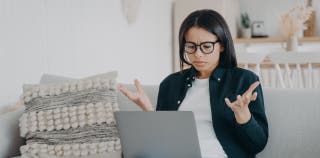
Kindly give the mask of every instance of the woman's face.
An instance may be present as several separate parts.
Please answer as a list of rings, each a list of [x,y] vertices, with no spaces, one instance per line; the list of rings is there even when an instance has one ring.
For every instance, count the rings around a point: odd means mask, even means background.
[[[195,68],[199,73],[199,78],[206,78],[210,76],[213,71],[217,66],[219,63],[220,53],[224,50],[219,41],[219,43],[214,44],[212,53],[208,54],[205,54],[201,51],[200,46],[195,46],[197,47],[195,52],[191,54],[185,52],[188,58],[187,61],[189,61]],[[186,32],[185,36],[186,44],[188,43],[195,43],[196,45],[200,45],[201,43],[208,42],[215,42],[218,40],[217,36],[213,34],[202,28],[196,27],[192,27]],[[202,47],[204,51],[209,50],[210,53],[210,43],[206,43],[209,44],[209,45],[203,44]],[[193,49],[192,44],[189,48]],[[185,50],[186,50],[188,46],[186,45]]]

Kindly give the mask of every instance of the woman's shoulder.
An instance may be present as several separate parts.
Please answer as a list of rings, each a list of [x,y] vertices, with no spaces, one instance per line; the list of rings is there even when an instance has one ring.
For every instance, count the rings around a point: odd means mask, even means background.
[[[237,78],[245,78],[249,80],[259,80],[259,78],[257,74],[250,70],[238,67],[233,67],[235,68],[230,68],[228,69],[229,73],[228,74],[233,76]]]
[[[228,85],[232,85],[231,87],[232,91],[234,91],[233,93],[241,94],[245,92],[250,86],[252,84],[259,80],[259,77],[253,71],[237,67],[233,68],[231,68],[227,70],[227,72],[225,76],[226,82],[223,82]]]
[[[172,73],[167,76],[162,80],[161,84],[172,83],[176,82],[180,82],[185,79],[190,72],[192,70],[189,68],[187,69],[186,69],[176,72]]]

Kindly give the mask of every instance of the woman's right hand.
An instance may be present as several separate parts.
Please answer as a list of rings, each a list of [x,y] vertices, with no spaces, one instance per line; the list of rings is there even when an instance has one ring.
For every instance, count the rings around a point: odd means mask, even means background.
[[[147,111],[154,111],[153,107],[147,95],[146,95],[139,82],[136,78],[134,81],[134,84],[137,89],[137,93],[136,91],[135,93],[127,89],[123,84],[119,84],[119,89],[122,93],[139,106],[142,110]]]

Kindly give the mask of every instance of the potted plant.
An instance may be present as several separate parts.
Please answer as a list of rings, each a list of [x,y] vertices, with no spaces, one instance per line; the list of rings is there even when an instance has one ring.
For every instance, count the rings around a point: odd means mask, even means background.
[[[251,24],[249,16],[246,12],[244,13],[242,13],[241,16],[241,36],[244,38],[251,38],[251,35],[250,22]]]
[[[286,41],[287,42],[286,47],[287,45],[286,50],[289,51],[296,51],[298,48],[298,38],[300,31],[302,34],[303,30],[307,29],[306,22],[311,16],[313,9],[313,8],[309,6],[307,7],[303,7],[302,5],[298,5],[281,15],[281,31],[282,35]]]

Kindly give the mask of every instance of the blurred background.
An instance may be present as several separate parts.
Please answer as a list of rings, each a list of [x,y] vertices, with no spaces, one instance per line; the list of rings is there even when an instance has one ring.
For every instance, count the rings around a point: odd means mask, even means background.
[[[0,106],[9,103],[17,101],[22,91],[22,84],[38,83],[43,73],[75,78],[80,78],[114,70],[118,71],[118,82],[127,83],[132,83],[136,77],[144,84],[159,84],[164,77],[173,72],[178,71],[177,32],[182,21],[189,13],[197,9],[214,9],[223,15],[228,22],[235,44],[237,55],[239,59],[239,66],[255,71],[260,77],[265,87],[290,88],[294,87],[303,88],[319,88],[320,38],[320,0],[267,0],[133,0],[0,0],[0,70],[1,74],[0,91]],[[309,16],[308,20],[302,23],[310,23],[309,31],[301,30],[292,38],[283,35],[282,22],[281,16],[297,5],[313,7],[313,11]]]

